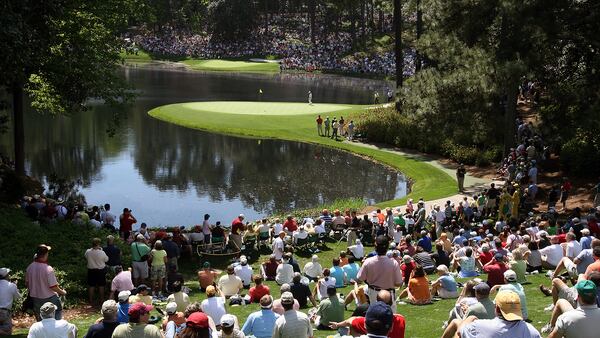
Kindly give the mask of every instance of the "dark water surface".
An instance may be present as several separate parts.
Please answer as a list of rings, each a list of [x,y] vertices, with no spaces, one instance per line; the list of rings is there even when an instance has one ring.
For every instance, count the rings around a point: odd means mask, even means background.
[[[156,69],[126,68],[123,73],[139,94],[137,101],[127,108],[127,118],[113,138],[107,134],[112,111],[106,106],[95,103],[90,111],[68,117],[53,118],[29,112],[26,116],[26,165],[29,172],[43,180],[52,173],[70,180],[81,180],[81,190],[89,204],[111,203],[115,213],[125,207],[131,208],[138,221],[154,225],[189,225],[201,223],[203,213],[209,213],[214,221],[220,220],[228,223],[239,213],[245,213],[250,220],[278,211],[311,207],[340,198],[361,197],[370,203],[405,196],[406,182],[403,176],[388,168],[342,151],[294,142],[238,138],[191,130],[153,119],[145,113],[154,107],[175,102],[225,100],[257,100],[258,87],[264,91],[263,99],[271,101],[305,101],[307,90],[313,90],[315,102],[364,104],[369,102],[373,90],[385,90],[386,83],[375,81],[323,76],[230,74],[226,73],[196,73]],[[1,150],[11,154],[10,134],[2,138]]]

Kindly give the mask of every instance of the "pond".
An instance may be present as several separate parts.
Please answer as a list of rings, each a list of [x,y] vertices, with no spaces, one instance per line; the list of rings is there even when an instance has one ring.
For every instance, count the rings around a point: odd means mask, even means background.
[[[404,176],[387,167],[349,153],[319,146],[294,142],[240,138],[187,129],[151,118],[145,112],[163,104],[192,101],[235,100],[255,100],[259,88],[263,90],[263,99],[270,101],[305,101],[307,90],[312,90],[315,102],[369,104],[374,89],[383,93],[387,88],[385,82],[340,77],[278,74],[274,75],[187,72],[167,69],[127,68],[123,69],[124,76],[135,88],[139,95],[135,102],[127,107],[126,118],[112,138],[106,133],[113,112],[103,104],[93,104],[89,111],[71,116],[54,118],[30,112],[26,113],[26,167],[29,173],[43,180],[53,174],[65,179],[81,181],[80,190],[92,205],[110,203],[115,213],[125,207],[132,209],[139,222],[145,222],[152,226],[178,224],[187,226],[201,223],[203,213],[209,213],[214,221],[230,222],[237,214],[244,213],[250,221],[275,212],[283,212],[297,208],[309,208],[341,198],[360,197],[370,203],[401,197],[407,194],[407,185]],[[2,152],[10,153],[10,134],[2,138]]]

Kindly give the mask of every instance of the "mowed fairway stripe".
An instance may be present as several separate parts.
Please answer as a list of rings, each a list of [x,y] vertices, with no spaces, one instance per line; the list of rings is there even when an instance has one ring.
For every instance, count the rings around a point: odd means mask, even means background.
[[[178,104],[182,107],[190,110],[194,110],[204,114],[212,112],[217,113],[232,114],[255,115],[306,115],[332,113],[338,111],[350,109],[353,106],[338,104],[323,104],[317,103],[310,105],[308,103],[290,102],[261,102],[239,101],[213,101],[209,102],[194,102]]]

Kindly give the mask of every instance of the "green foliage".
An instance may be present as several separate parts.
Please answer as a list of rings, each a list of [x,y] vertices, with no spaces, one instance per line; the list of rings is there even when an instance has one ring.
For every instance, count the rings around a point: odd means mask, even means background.
[[[600,136],[595,132],[592,133],[579,129],[573,138],[564,143],[560,152],[560,161],[563,169],[570,174],[585,177],[597,177],[600,173]]]
[[[74,301],[86,296],[86,283],[87,269],[84,256],[85,250],[91,246],[91,242],[94,237],[105,238],[108,233],[88,226],[78,226],[65,222],[59,222],[47,224],[35,224],[25,217],[22,210],[0,207],[0,232],[11,235],[0,238],[0,245],[3,253],[0,257],[0,266],[7,267],[19,274],[26,270],[27,266],[31,263],[35,249],[40,243],[49,244],[52,248],[49,258],[49,264],[54,267],[61,286],[67,290],[69,299]],[[121,241],[117,239],[116,243],[121,247],[124,262],[130,261],[130,254]],[[23,279],[17,284],[21,288],[25,287]]]
[[[241,0],[211,0],[208,6],[209,20],[209,30],[217,39],[230,40],[242,39],[249,36],[254,28],[257,24],[257,12],[253,1]]]

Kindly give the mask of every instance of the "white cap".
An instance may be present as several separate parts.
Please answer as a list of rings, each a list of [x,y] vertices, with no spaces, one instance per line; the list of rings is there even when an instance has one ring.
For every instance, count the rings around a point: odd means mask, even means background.
[[[511,282],[515,282],[517,280],[517,276],[515,271],[511,270],[508,270],[504,272],[504,277],[507,281]]]
[[[131,294],[131,292],[129,291],[120,291],[118,295],[118,297],[119,301],[123,301],[128,300],[128,299]]]
[[[243,264],[247,264],[247,257],[243,255],[241,256],[240,257],[240,263]]]
[[[221,326],[228,327],[230,327],[234,325],[235,323],[235,318],[233,315],[229,314],[226,314],[222,316],[221,321]]]
[[[240,213],[238,217],[241,218],[245,218],[245,215],[241,213],[241,215]]]
[[[166,310],[167,314],[172,314],[176,313],[177,307],[177,303],[173,302],[169,302],[166,306]]]
[[[7,268],[0,268],[0,277],[3,278],[7,276],[10,272],[11,270]]]

